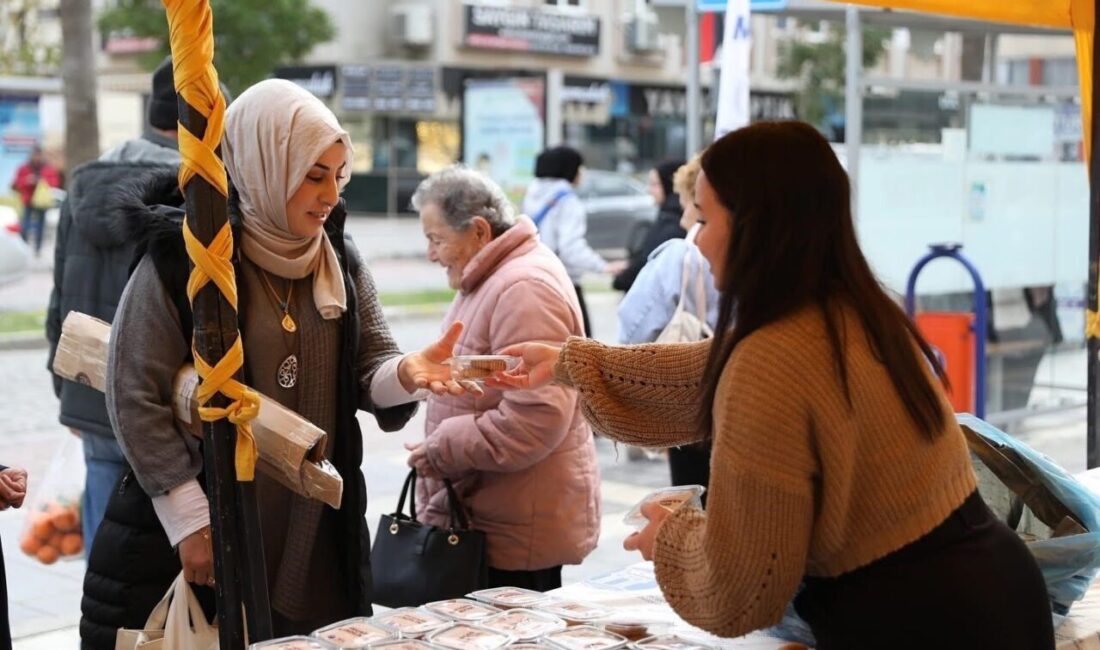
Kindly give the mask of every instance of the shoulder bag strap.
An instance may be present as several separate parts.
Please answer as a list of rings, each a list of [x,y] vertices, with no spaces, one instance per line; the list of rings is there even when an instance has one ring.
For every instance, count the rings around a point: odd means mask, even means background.
[[[549,213],[557,204],[559,201],[572,193],[571,189],[567,188],[558,191],[542,209],[533,217],[533,221],[537,230],[541,223]]]

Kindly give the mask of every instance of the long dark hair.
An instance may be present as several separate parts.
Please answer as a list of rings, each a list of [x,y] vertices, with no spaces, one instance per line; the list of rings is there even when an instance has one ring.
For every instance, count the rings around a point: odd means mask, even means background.
[[[700,416],[700,429],[709,433],[713,425],[711,411],[721,373],[738,343],[757,330],[805,306],[816,304],[823,314],[840,382],[852,407],[844,349],[841,303],[848,306],[858,317],[874,354],[887,370],[896,391],[914,423],[931,439],[943,430],[946,414],[938,392],[921,365],[927,363],[942,380],[945,375],[933,352],[903,312],[880,285],[860,249],[851,213],[849,180],[827,141],[809,124],[787,121],[759,123],[730,133],[711,145],[701,157],[701,167],[719,200],[734,215],[722,276],[716,279],[722,294],[715,335],[704,376],[705,406]]]

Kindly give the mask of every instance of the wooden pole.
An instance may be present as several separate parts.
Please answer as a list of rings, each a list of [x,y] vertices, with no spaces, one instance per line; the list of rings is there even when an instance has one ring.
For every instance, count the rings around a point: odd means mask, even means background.
[[[244,650],[246,643],[270,639],[273,635],[259,515],[256,503],[254,483],[238,481],[235,459],[239,430],[225,418],[203,422],[203,445],[206,486],[211,520],[220,645],[221,650]],[[206,141],[210,107],[191,106],[184,96],[184,86],[196,71],[212,71],[213,37],[207,0],[164,0],[169,12],[180,126],[200,142]],[[209,282],[193,296],[193,351],[214,366],[233,348],[240,336],[236,309],[215,282]],[[227,223],[227,195],[200,173],[192,175],[184,188],[187,210],[187,225],[200,245],[208,249]],[[173,25],[173,20],[183,23],[200,21],[206,18],[198,47],[175,34],[196,31],[193,24]],[[209,151],[191,151],[195,146],[181,137],[181,153],[185,167],[193,162],[191,156]],[[219,392],[208,402],[207,407],[226,408],[231,401]],[[233,377],[239,382],[244,378],[239,368]],[[217,133],[213,141],[219,143],[222,133]],[[220,160],[220,145],[213,150]],[[220,91],[215,87],[206,89],[215,94]],[[215,78],[204,84],[216,86]],[[235,284],[226,288],[235,294]],[[193,257],[188,267],[195,268]],[[247,635],[244,620],[248,620]]]
[[[1089,187],[1089,237],[1087,299],[1086,304],[1089,311],[1095,314],[1100,308],[1098,301],[1098,261],[1100,257],[1100,175],[1100,157],[1097,152],[1099,143],[1097,137],[1100,131],[1097,127],[1099,110],[1095,102],[1098,96],[1098,74],[1100,70],[1100,50],[1094,42],[1092,56],[1092,81],[1090,90],[1093,104],[1090,123],[1085,126],[1091,135],[1088,165]],[[1091,469],[1100,466],[1100,450],[1097,439],[1100,416],[1097,406],[1097,391],[1100,387],[1100,340],[1090,335],[1087,340],[1087,467]],[[1100,0],[1095,0],[1096,15],[1100,17]]]

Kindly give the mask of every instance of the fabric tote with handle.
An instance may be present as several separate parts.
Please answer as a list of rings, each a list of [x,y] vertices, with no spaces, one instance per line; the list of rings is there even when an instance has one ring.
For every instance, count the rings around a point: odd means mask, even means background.
[[[696,225],[686,237],[687,246],[684,256],[679,301],[672,317],[669,322],[658,336],[655,342],[662,343],[695,342],[709,338],[714,334],[707,322],[707,294],[704,274],[707,272],[704,268],[701,252],[694,244],[694,236],[698,229]],[[689,284],[694,296],[695,314],[686,310],[686,302],[689,289]],[[698,270],[693,275],[693,266]]]
[[[371,555],[375,603],[389,607],[418,606],[428,602],[460,597],[487,586],[488,576],[485,533],[471,529],[467,516],[450,481],[444,478],[450,512],[450,525],[446,529],[419,522],[416,517],[415,494],[416,473],[413,469],[406,478],[395,513],[381,517]],[[410,504],[409,515],[403,512],[407,496]]]
[[[121,629],[117,631],[115,650],[219,650],[218,628],[209,623],[199,602],[181,572],[162,599],[151,613],[143,630]]]

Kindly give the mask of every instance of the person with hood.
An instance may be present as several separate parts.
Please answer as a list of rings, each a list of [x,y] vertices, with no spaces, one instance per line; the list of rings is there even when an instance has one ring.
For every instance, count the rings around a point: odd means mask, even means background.
[[[536,159],[535,179],[528,188],[523,203],[523,212],[531,218],[537,228],[541,240],[563,263],[577,293],[583,319],[585,336],[592,336],[591,322],[580,281],[585,273],[606,273],[614,275],[626,268],[625,261],[608,262],[589,246],[585,238],[587,227],[587,215],[583,204],[574,190],[582,178],[584,161],[580,153],[571,147],[559,146],[544,150]]]
[[[52,367],[64,319],[73,310],[111,323],[135,256],[134,237],[123,210],[108,207],[109,198],[124,184],[160,173],[175,173],[180,159],[177,138],[177,106],[171,58],[166,60],[154,71],[144,134],[105,153],[99,160],[77,167],[72,174],[67,198],[61,208],[55,252],[54,279],[47,315],[46,332],[50,347],[47,369]],[[54,391],[60,401],[59,421],[81,438],[86,466],[85,488],[81,506],[82,530],[86,548],[90,547],[106,510],[108,498],[127,467],[108,418],[103,392],[53,375]]]
[[[579,564],[596,545],[600,528],[599,472],[591,430],[580,414],[576,395],[563,387],[550,386],[525,394],[488,391],[483,396],[433,396],[428,399],[424,441],[410,446],[409,463],[420,476],[416,503],[420,521],[446,527],[450,515],[443,478],[450,478],[472,518],[472,526],[486,534],[490,586],[513,586],[545,591],[560,587],[563,564]],[[461,320],[467,327],[455,350],[461,354],[491,354],[508,345],[533,338],[560,342],[583,333],[580,308],[562,263],[539,239],[530,218],[516,215],[503,190],[484,174],[461,167],[450,167],[422,181],[412,199],[428,243],[428,259],[446,268],[450,286],[458,291],[443,325]]]
[[[650,259],[654,251],[665,242],[674,239],[683,239],[687,233],[681,222],[686,206],[682,204],[680,194],[674,187],[674,175],[686,162],[681,159],[670,159],[662,162],[649,172],[647,188],[659,208],[655,222],[650,227],[642,244],[638,250],[632,251],[628,267],[614,277],[612,285],[614,289],[625,292],[630,290],[642,269]]]
[[[228,208],[239,252],[235,259],[240,329],[245,346],[244,376],[250,387],[301,415],[329,435],[325,455],[346,482],[339,510],[301,496],[259,471],[254,477],[275,635],[304,634],[333,621],[372,614],[362,435],[355,413],[371,412],[382,431],[396,431],[415,413],[419,388],[462,394],[443,361],[450,357],[462,324],[422,351],[401,355],[384,318],[373,279],[344,230],[346,211],[339,194],[347,183],[353,152],[349,135],[322,101],[288,80],[270,79],[250,87],[226,110],[222,152],[231,186]],[[107,367],[107,412],[130,469],[113,494],[90,556],[82,604],[81,634],[85,650],[113,648],[117,628],[139,628],[180,570],[200,599],[210,599],[214,578],[209,505],[202,483],[204,461],[200,441],[173,416],[172,394],[175,375],[191,358],[192,315],[186,294],[189,264],[179,226],[187,207],[170,189],[176,178],[171,172],[119,195],[134,224],[145,224],[144,252],[124,292],[113,325]],[[171,205],[147,205],[163,199]]]

